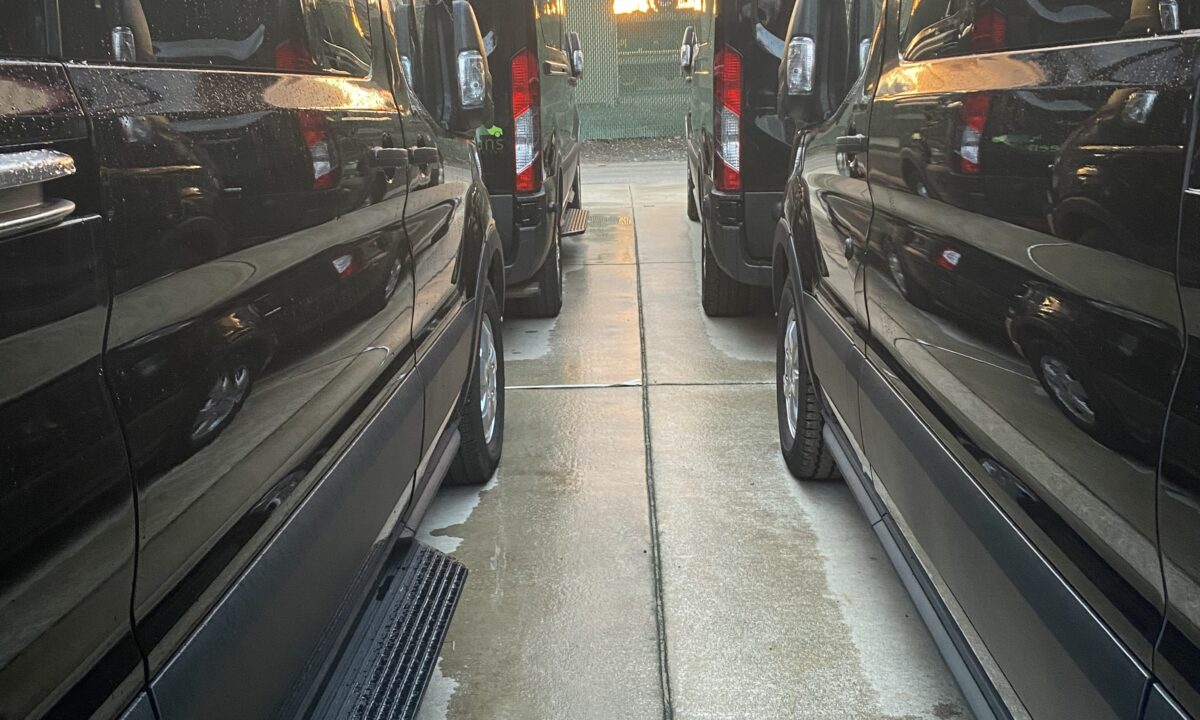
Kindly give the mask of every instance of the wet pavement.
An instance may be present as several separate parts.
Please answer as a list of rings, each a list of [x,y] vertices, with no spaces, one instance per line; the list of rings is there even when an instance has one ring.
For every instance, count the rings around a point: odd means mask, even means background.
[[[505,320],[507,392],[506,447],[497,476],[483,488],[444,488],[424,520],[422,539],[464,561],[471,573],[421,713],[422,720],[584,718],[966,718],[965,704],[904,590],[844,483],[796,483],[778,455],[775,412],[773,319],[766,317],[712,320],[704,317],[699,304],[699,226],[686,220],[683,163],[587,165],[582,195],[592,217],[588,234],[563,242],[566,298],[557,320]]]

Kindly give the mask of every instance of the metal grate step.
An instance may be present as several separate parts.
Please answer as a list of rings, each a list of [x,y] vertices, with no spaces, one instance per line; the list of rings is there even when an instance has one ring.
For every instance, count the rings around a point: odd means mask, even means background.
[[[402,559],[383,575],[373,599],[360,620],[311,717],[322,720],[386,720],[415,718],[465,581],[467,570],[460,562],[430,547],[413,542]]]
[[[582,234],[586,232],[589,220],[589,213],[587,210],[578,208],[569,208],[565,211],[561,227],[561,236],[564,237]]]

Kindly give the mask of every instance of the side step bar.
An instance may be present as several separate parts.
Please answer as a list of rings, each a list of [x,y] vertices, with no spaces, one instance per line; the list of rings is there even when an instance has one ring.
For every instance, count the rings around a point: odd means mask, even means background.
[[[382,574],[372,598],[359,620],[309,717],[315,720],[337,720],[408,719],[415,718],[465,582],[467,570],[460,562],[428,546],[413,542],[398,548],[391,565]]]
[[[585,233],[588,227],[589,217],[589,211],[578,208],[567,208],[563,214],[562,221],[560,225],[560,236],[563,237],[578,235]]]

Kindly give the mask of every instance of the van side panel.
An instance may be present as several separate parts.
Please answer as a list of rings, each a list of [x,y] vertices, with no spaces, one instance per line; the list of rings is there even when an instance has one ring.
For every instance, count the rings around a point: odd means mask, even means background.
[[[908,61],[888,52],[871,116],[869,177],[875,209],[865,264],[869,324],[868,359],[879,380],[862,394],[865,447],[879,482],[949,592],[957,599],[1022,701],[1035,717],[1130,717],[1136,714],[1162,620],[1164,596],[1158,556],[1155,484],[1163,422],[1182,358],[1183,325],[1175,279],[1179,212],[1197,44],[1195,35],[1126,38],[1122,17],[1085,23],[1063,16],[1057,25],[1017,2],[999,19],[985,3],[927,17],[914,5]],[[1072,35],[1109,42],[1065,44]]]

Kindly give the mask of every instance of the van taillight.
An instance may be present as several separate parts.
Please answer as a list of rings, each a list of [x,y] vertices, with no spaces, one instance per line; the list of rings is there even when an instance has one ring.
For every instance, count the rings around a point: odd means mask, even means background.
[[[1004,49],[1006,41],[1006,16],[1000,11],[994,8],[988,8],[978,12],[972,26],[970,37],[970,47],[973,52],[984,52],[1000,50]]]
[[[714,171],[714,181],[718,190],[727,191],[740,190],[742,186],[740,169],[741,147],[742,82],[742,59],[739,53],[729,48],[723,48],[715,54],[713,71],[714,113],[714,131],[716,143],[716,161]]]
[[[514,128],[514,164],[516,175],[516,191],[521,192],[534,192],[541,188],[543,179],[540,158],[541,129],[540,122],[540,83],[536,56],[530,50],[525,49],[516,54],[511,61],[512,109]]]
[[[308,151],[312,169],[312,189],[329,189],[335,186],[335,161],[332,135],[329,122],[321,111],[299,111],[299,122],[304,143]]]
[[[965,174],[977,174],[981,172],[980,160],[980,149],[990,107],[991,99],[989,93],[967,93],[963,98],[960,110],[960,118],[962,126],[959,148],[959,170]]]

